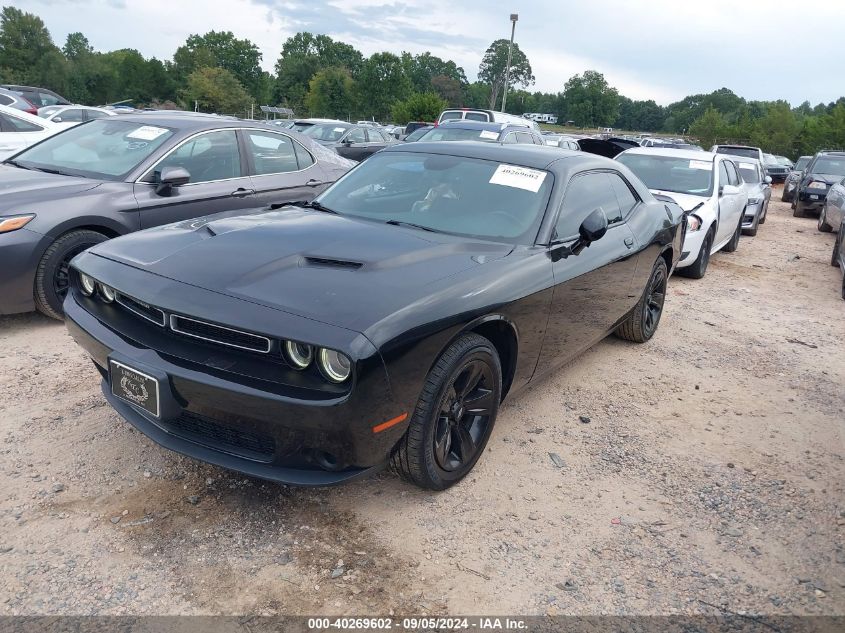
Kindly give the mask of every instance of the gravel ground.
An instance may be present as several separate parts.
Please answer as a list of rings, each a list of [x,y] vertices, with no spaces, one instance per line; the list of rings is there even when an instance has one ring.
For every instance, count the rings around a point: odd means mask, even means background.
[[[545,381],[505,403],[485,456],[467,480],[445,493],[422,492],[386,474],[339,488],[302,491],[269,484],[187,459],[159,447],[124,423],[102,400],[94,367],[59,324],[34,314],[0,319],[0,614],[584,614],[656,614],[740,612],[767,614],[845,614],[845,388],[845,304],[839,297],[839,272],[828,264],[834,236],[817,232],[814,219],[794,219],[776,190],[766,223],[755,238],[743,237],[737,253],[714,255],[705,280],[672,279],[661,329],[649,344],[638,346],[609,338]]]

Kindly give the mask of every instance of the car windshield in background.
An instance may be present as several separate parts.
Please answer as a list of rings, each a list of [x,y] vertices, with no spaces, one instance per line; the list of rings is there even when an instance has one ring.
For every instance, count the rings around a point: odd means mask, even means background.
[[[320,204],[340,214],[376,221],[413,225],[426,230],[512,243],[532,244],[549,199],[553,176],[545,171],[473,158],[416,153],[389,152],[375,155],[349,173],[317,199]]]
[[[806,157],[802,157],[804,158],[800,158],[793,168],[795,170],[803,170],[807,165],[811,159],[812,158]]]
[[[316,124],[301,130],[301,133],[317,140],[326,141],[338,141],[346,132],[350,128],[337,124]]]
[[[767,165],[777,166],[781,166],[776,157],[772,155],[768,154],[763,154],[764,163]]]
[[[761,177],[756,167],[753,163],[743,162],[738,162],[737,165],[744,181],[744,182],[753,184],[761,182]]]
[[[841,158],[836,158],[825,156],[823,156],[818,158],[818,159],[813,166],[812,173],[814,173],[841,176],[845,176],[845,157]]]
[[[758,150],[751,148],[733,147],[727,146],[717,147],[717,153],[734,155],[758,159],[759,155]]]
[[[414,142],[419,140],[431,129],[427,127],[425,128],[419,128],[406,136],[405,141],[410,142]]]
[[[436,127],[426,133],[420,140],[424,141],[470,141],[497,142],[499,138],[499,132],[491,130],[465,129],[454,127]]]
[[[21,167],[105,180],[121,180],[175,133],[169,128],[129,121],[113,120],[118,117],[109,117],[78,126],[50,138],[17,155],[14,160],[15,164]]]
[[[635,173],[646,185],[649,189],[707,197],[711,195],[713,178],[712,173],[714,163],[710,160],[699,160],[686,158],[650,155],[633,153],[629,154],[623,153],[616,158]]]

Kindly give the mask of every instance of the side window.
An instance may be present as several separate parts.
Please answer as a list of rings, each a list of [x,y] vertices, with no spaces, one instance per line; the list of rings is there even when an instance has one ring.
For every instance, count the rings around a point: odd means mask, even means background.
[[[516,134],[514,133],[507,133],[501,142],[504,143],[512,144],[517,142]]]
[[[47,105],[54,105],[58,104],[59,99],[55,96],[51,94],[43,92],[38,92],[37,94],[40,105],[46,106]]]
[[[235,130],[222,130],[199,135],[185,142],[160,162],[155,169],[158,175],[165,167],[183,167],[188,171],[191,177],[189,183],[197,183],[241,177],[240,157]]]
[[[110,116],[104,112],[97,110],[86,110],[88,120],[104,118]]]
[[[284,135],[249,130],[245,130],[246,144],[254,165],[256,175],[263,175],[297,171],[299,168],[293,141],[288,137]]]
[[[83,111],[77,108],[73,108],[62,111],[56,114],[53,120],[60,120],[60,122],[83,122]]]
[[[719,184],[719,188],[727,184],[730,184],[730,180],[728,174],[726,166],[726,161],[719,161],[719,178],[718,176]]]
[[[580,225],[591,212],[598,208],[603,209],[610,222],[618,221],[621,217],[621,213],[615,192],[606,173],[589,173],[574,177],[568,185],[555,229],[556,239],[564,239],[577,237]]]
[[[365,143],[366,141],[365,131],[361,128],[353,128],[348,134],[344,140],[354,143]]]
[[[0,104],[5,105],[9,105],[13,102],[12,98],[7,95],[4,95],[0,94]]]
[[[479,121],[483,122],[487,122],[490,120],[487,114],[478,112],[468,112],[465,117],[466,120]]]
[[[293,142],[298,164],[300,169],[304,169],[314,164],[315,160],[311,154],[297,142]]]
[[[730,184],[733,185],[739,185],[741,181],[739,176],[737,173],[736,167],[732,161],[728,161],[726,165]]]
[[[638,202],[637,198],[626,181],[619,175],[615,173],[608,173],[608,178],[615,193],[620,209],[620,219],[625,218],[628,214]]]
[[[369,142],[378,142],[380,143],[385,141],[385,139],[379,130],[373,128],[366,130],[366,131]]]
[[[520,144],[534,144],[534,140],[532,135],[527,132],[516,132],[516,142]]]
[[[38,132],[42,131],[42,127],[28,121],[3,113],[0,117],[2,117],[2,127],[3,131],[12,132]]]

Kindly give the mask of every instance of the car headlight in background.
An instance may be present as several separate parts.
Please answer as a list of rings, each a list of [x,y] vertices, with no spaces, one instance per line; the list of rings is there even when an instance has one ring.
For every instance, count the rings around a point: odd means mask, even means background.
[[[292,341],[286,341],[284,347],[287,358],[295,369],[301,370],[307,368],[312,362],[314,355],[313,346]]]
[[[101,283],[99,286],[100,294],[103,300],[107,303],[112,303],[116,297],[114,289],[107,285]]]
[[[319,369],[328,380],[338,383],[344,382],[351,374],[351,360],[345,355],[339,352],[324,348],[319,351],[318,362]]]
[[[21,228],[35,218],[35,214],[27,214],[8,217],[0,217],[0,233],[10,232]]]
[[[824,182],[817,181],[813,181],[807,185],[807,189],[826,189],[828,185]]]
[[[694,232],[700,230],[702,226],[702,220],[697,215],[689,214],[687,221],[687,232]]]
[[[80,285],[82,293],[86,296],[92,296],[96,290],[96,281],[91,277],[83,273],[80,273]]]

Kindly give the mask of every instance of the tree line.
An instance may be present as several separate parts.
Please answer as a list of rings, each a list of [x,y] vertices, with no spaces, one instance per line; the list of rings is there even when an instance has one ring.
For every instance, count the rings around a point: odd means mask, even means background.
[[[476,81],[469,82],[463,68],[428,52],[420,54],[379,52],[367,57],[351,45],[324,35],[300,32],[285,40],[272,74],[261,68],[262,53],[254,43],[224,31],[190,35],[168,61],[145,57],[135,49],[96,52],[82,32],[71,33],[59,49],[40,17],[7,5],[0,14],[0,83],[37,85],[53,89],[74,102],[99,105],[121,102],[243,115],[255,105],[272,104],[291,108],[297,115],[387,121],[432,120],[445,106],[499,109],[505,85],[508,40],[495,40],[482,55]],[[826,147],[845,147],[845,96],[834,103],[811,105],[808,101],[793,109],[786,101],[747,101],[725,87],[708,94],[692,95],[664,107],[651,100],[634,100],[618,93],[599,71],[587,70],[568,79],[559,93],[528,92],[535,79],[528,58],[515,42],[508,84],[507,111],[514,114],[536,112],[556,114],[559,121],[580,128],[611,127],[623,130],[692,136],[707,148],[714,142],[743,142],[763,147],[767,151],[794,157]]]

